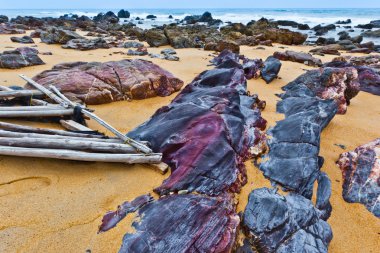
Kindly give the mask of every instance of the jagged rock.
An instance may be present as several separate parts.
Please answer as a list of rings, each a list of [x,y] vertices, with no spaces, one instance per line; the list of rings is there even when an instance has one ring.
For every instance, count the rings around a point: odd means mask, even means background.
[[[151,15],[147,15],[146,18],[147,19],[155,19],[158,17],[154,15],[149,14]]]
[[[219,68],[203,72],[190,84],[186,86],[170,105],[163,107],[156,112],[151,119],[127,134],[133,139],[149,141],[154,151],[163,153],[163,161],[170,166],[172,174],[154,191],[161,195],[180,191],[197,192],[209,195],[217,195],[223,192],[238,192],[245,181],[245,168],[243,162],[246,158],[259,155],[263,150],[264,139],[261,131],[266,127],[266,122],[261,116],[260,110],[265,104],[256,97],[247,95],[246,81],[243,69],[239,68]]]
[[[0,23],[0,34],[24,34],[25,32],[25,30],[23,29],[16,28],[14,25],[6,23],[7,24]]]
[[[125,48],[137,48],[144,47],[144,44],[139,42],[133,41],[128,41],[130,42],[125,42],[123,46]]]
[[[284,20],[280,20],[276,21],[277,24],[281,26],[290,26],[296,28],[298,25],[298,23],[294,21]]]
[[[65,44],[71,40],[74,39],[84,39],[83,37],[76,33],[72,31],[65,30],[53,27],[51,27],[45,31],[41,32],[40,35],[41,41],[48,44]]]
[[[338,33],[339,37],[339,40],[344,40],[349,39],[351,38],[348,32],[346,31],[342,31]]]
[[[144,252],[169,253],[185,252],[231,252],[235,242],[238,227],[240,219],[234,210],[233,202],[229,196],[215,197],[209,197],[200,195],[187,194],[183,195],[174,195],[166,196],[152,202],[144,204],[142,207],[138,208],[138,219],[133,224],[134,232],[125,234],[119,252],[137,253]],[[130,205],[128,209],[135,209],[134,205]]]
[[[288,45],[299,45],[303,44],[306,40],[308,36],[304,34],[298,32],[294,32],[287,29],[279,29],[269,28],[271,29],[267,29],[260,32],[264,37],[262,40],[270,40],[275,43],[278,43]]]
[[[272,55],[276,58],[280,60],[287,61],[291,61],[306,64],[304,65],[315,66],[320,66],[322,65],[322,61],[319,59],[312,56],[311,54],[300,52],[290,51],[288,50],[284,52],[276,52]]]
[[[43,32],[43,30],[39,29],[34,30],[36,31],[31,32],[30,37],[33,38],[40,38],[41,32]]]
[[[127,55],[136,56],[143,56],[148,55],[148,52],[146,47],[140,47],[135,50],[129,49],[127,53]]]
[[[46,64],[39,58],[37,49],[25,47],[21,47],[11,51],[4,51],[4,52],[0,54],[0,68],[15,69],[16,69],[29,66]]]
[[[343,180],[343,196],[344,200],[350,203],[360,203],[365,205],[367,209],[375,215],[375,216],[380,218],[380,201],[379,203],[380,195],[380,172],[379,174],[380,166],[380,138],[367,144],[360,146],[353,151],[341,154],[337,163],[342,172]]]
[[[145,36],[146,40],[149,45],[153,47],[157,47],[162,46],[169,45],[169,42],[166,36],[165,35],[163,30],[155,29],[151,29],[146,31]]]
[[[372,24],[374,28],[380,28],[380,20],[374,20],[369,23]]]
[[[353,49],[348,52],[353,53],[361,53],[368,54],[372,52],[372,50],[368,48],[355,48],[357,49]]]
[[[208,25],[219,25],[224,22],[220,20],[213,19],[212,15],[210,12],[206,12],[201,15],[198,15],[186,16],[182,22],[184,22],[187,24],[195,24],[199,22],[208,23]]]
[[[250,192],[248,204],[244,212],[243,224],[245,227],[252,246],[260,252],[275,252],[277,253],[302,252],[327,253],[329,244],[332,239],[332,232],[331,228],[325,220],[320,217],[320,210],[313,206],[311,201],[297,194],[291,193],[285,196],[281,196],[274,191],[266,188],[261,188]]]
[[[239,53],[240,51],[240,47],[237,43],[232,41],[227,41],[223,40],[218,42],[217,42],[215,47],[215,51],[220,52],[224,51],[225,50],[229,50],[235,53]]]
[[[336,44],[335,38],[328,38],[320,37],[316,40],[316,44],[319,45],[323,45]]]
[[[277,76],[281,68],[281,64],[282,65],[280,61],[272,56],[269,56],[265,61],[263,64],[264,65],[261,71],[261,75],[262,77],[266,82],[268,84],[274,80]]]
[[[96,22],[104,22],[108,23],[115,24],[119,22],[119,18],[111,11],[110,11],[105,14],[101,13],[100,13],[92,19]]]
[[[51,85],[55,86],[68,96],[81,100],[87,104],[99,104],[128,99],[143,99],[158,96],[167,96],[178,90],[182,87],[183,82],[167,71],[148,61],[142,60],[121,60],[123,61],[101,63],[97,62],[86,63],[82,62],[67,63],[54,66],[52,70],[45,71],[32,78],[42,85],[48,87]]]
[[[318,25],[313,28],[313,29],[316,33],[317,37],[318,36],[325,34],[329,31],[331,30],[335,30],[336,28],[337,27],[333,24],[331,24],[329,25],[324,26]]]
[[[222,38],[218,30],[214,28],[209,28],[203,25],[185,26],[170,25],[165,27],[164,32],[170,43],[173,48],[199,48],[203,47],[204,43],[212,42],[216,42],[222,40]]]
[[[329,45],[312,49],[308,52],[321,55],[327,54],[334,55],[341,55],[337,48],[341,48],[339,47],[337,47],[333,45]]]
[[[324,99],[334,99],[338,106],[338,113],[343,114],[347,111],[347,107],[350,103],[350,100],[357,95],[360,89],[360,85],[358,76],[358,72],[355,68],[351,67],[339,68],[327,67],[323,67],[325,68],[316,69],[308,71],[291,82],[284,87],[285,90],[293,89],[294,87],[301,86],[305,85],[314,92],[317,97]]]
[[[130,12],[126,10],[122,9],[118,12],[118,18],[130,18]]]
[[[164,54],[164,59],[170,61],[179,61],[180,59],[179,57],[171,54]]]
[[[174,49],[169,48],[161,50],[161,54],[165,54],[172,55],[177,54],[177,53]]]
[[[34,42],[32,38],[28,36],[25,36],[21,37],[12,37],[10,38],[12,42],[15,42],[25,44],[34,44]]]
[[[355,28],[366,29],[371,29],[375,27],[371,24],[360,24],[356,26],[355,27]]]
[[[362,36],[367,37],[372,37],[379,38],[380,36],[380,29],[372,31],[367,31],[361,34]]]
[[[257,78],[260,76],[261,70],[263,66],[263,63],[261,59],[253,59],[244,58],[243,61],[242,67],[244,71],[245,77],[249,80],[253,78]],[[220,68],[220,64],[218,67]]]
[[[6,23],[10,20],[9,19],[8,17],[4,15],[0,15],[0,23]]]
[[[64,45],[62,45],[62,48],[67,49],[75,49],[84,51],[87,50],[92,50],[102,48],[108,49],[111,46],[102,38],[96,38],[94,39],[74,39],[70,40]]]
[[[310,29],[309,25],[305,24],[298,24],[297,28],[300,30],[310,30]]]
[[[343,21],[340,20],[335,23],[336,24],[348,24],[352,23],[351,19],[346,19],[348,20],[341,20]]]

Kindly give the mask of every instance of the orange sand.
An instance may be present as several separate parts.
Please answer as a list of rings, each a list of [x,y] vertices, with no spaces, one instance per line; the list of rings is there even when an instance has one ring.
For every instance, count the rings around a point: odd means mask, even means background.
[[[154,187],[159,185],[168,174],[163,176],[153,170],[139,165],[131,166],[120,164],[93,163],[0,156],[0,252],[85,252],[88,248],[93,252],[115,252],[119,249],[123,235],[129,230],[134,215],[130,215],[115,228],[107,233],[97,234],[97,229],[103,214],[114,209],[125,200],[130,200],[144,193],[151,192]],[[330,245],[330,252],[378,252],[380,245],[380,221],[367,211],[363,205],[346,203],[342,198],[341,174],[335,163],[340,153],[351,150],[380,136],[380,97],[362,92],[352,102],[346,115],[337,115],[322,134],[321,155],[326,159],[323,169],[332,179],[333,194],[331,200],[334,212],[328,222],[332,226],[334,237]],[[65,50],[56,45],[37,44],[40,52],[52,51],[53,56],[40,56],[48,64],[16,70],[8,70],[0,69],[0,85],[23,85],[24,83],[17,75],[22,73],[30,77],[59,63],[74,61],[107,61],[134,58],[129,56],[112,53],[119,51],[127,52],[127,49],[101,49],[94,51],[85,51]],[[164,98],[160,97],[140,101],[122,102],[96,106],[92,106],[98,115],[123,132],[129,131],[149,118],[158,108],[169,103],[175,95]],[[272,126],[284,116],[275,112],[275,106],[278,99],[274,94],[282,92],[280,88],[304,72],[308,67],[298,63],[284,62],[279,79],[267,86],[262,80],[249,80],[248,85],[251,93],[258,93],[260,98],[267,101],[267,106],[263,113],[263,117],[268,120],[268,125]],[[210,52],[194,49],[176,50],[182,61],[174,62],[157,59],[150,59],[188,83],[198,74],[207,68]],[[247,161],[248,183],[243,189],[239,197],[238,211],[244,210],[248,195],[253,189],[270,185],[259,170]],[[277,50],[280,45],[262,50],[246,47],[242,47],[242,53],[251,58],[265,58]],[[16,48],[23,45],[10,42],[8,35],[0,35],[0,51],[9,50],[9,46]],[[286,48],[307,52],[311,47],[298,46]],[[90,128],[102,130],[96,123],[89,121]],[[30,123],[30,125],[52,127],[52,124]],[[344,144],[349,149],[343,150],[333,144]],[[149,48],[150,52],[158,53],[161,49]],[[327,61],[334,57],[326,56],[321,59]]]

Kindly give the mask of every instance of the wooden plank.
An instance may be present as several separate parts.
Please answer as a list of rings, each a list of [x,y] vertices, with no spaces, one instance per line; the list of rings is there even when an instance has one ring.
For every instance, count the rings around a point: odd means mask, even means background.
[[[72,131],[95,131],[91,129],[76,122],[72,120],[60,120],[60,124],[65,128]]]
[[[37,99],[31,99],[30,104],[33,105],[41,106],[46,105],[51,105],[51,104],[45,101]],[[0,90],[3,91],[13,91],[13,89],[9,88],[10,87],[2,86],[0,84]]]
[[[80,151],[64,150],[50,149],[28,148],[16,147],[0,146],[0,155],[18,156],[27,157],[50,158],[81,161],[100,162],[129,163],[127,164],[144,163],[159,163],[162,157],[161,154],[105,154],[89,153]]]
[[[87,140],[79,140],[65,139],[49,138],[51,139],[43,138],[36,138],[26,137],[20,138],[4,137],[0,137],[0,146],[20,147],[31,148],[61,149],[76,150],[92,152],[104,152],[108,153],[131,154],[136,153],[136,149],[130,145],[124,144],[113,143],[99,142],[91,141],[91,139]]]
[[[66,109],[61,106],[57,105],[50,105],[52,106],[46,105],[47,106],[43,105],[44,106],[0,106],[0,111],[32,111],[49,110],[59,110]]]
[[[13,90],[11,91],[0,91],[0,96],[1,98],[10,97],[18,97],[35,96],[39,96],[44,95],[44,93],[38,90]]]
[[[62,109],[60,110],[50,110],[30,111],[0,111],[0,117],[7,118],[15,118],[19,117],[23,118],[34,117],[51,117],[68,116],[73,115],[74,111],[74,109]]]

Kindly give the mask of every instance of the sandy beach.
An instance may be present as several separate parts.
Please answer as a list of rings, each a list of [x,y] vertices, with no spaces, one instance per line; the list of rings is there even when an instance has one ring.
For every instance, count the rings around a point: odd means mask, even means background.
[[[97,230],[103,215],[110,210],[115,210],[120,203],[151,191],[162,182],[170,174],[162,175],[152,169],[137,165],[94,163],[66,161],[46,159],[10,157],[0,156],[0,252],[84,252],[89,249],[93,252],[115,252],[119,249],[123,235],[130,230],[134,214],[130,215],[115,228],[106,233],[97,234]],[[341,153],[354,149],[358,146],[379,137],[380,97],[361,91],[358,96],[354,98],[345,115],[336,115],[322,134],[321,155],[326,159],[322,170],[328,174],[332,182],[332,192],[331,203],[334,209],[328,222],[332,228],[334,236],[329,248],[330,252],[336,253],[345,252],[378,252],[380,245],[380,221],[361,204],[349,204],[342,199],[342,175],[335,163]],[[196,75],[209,68],[210,52],[199,49],[176,49],[180,62],[114,54],[119,51],[128,52],[123,48],[99,49],[91,51],[82,51],[62,49],[59,45],[47,45],[35,39],[39,52],[52,52],[52,56],[46,55],[40,56],[46,64],[15,70],[0,69],[0,85],[8,86],[15,85],[23,86],[25,82],[17,76],[21,73],[31,77],[59,63],[78,61],[98,61],[102,62],[138,58],[148,59],[174,74],[187,84],[193,80]],[[89,107],[94,109],[99,116],[113,125],[121,132],[126,133],[145,121],[159,108],[169,103],[177,93],[167,97],[159,97],[143,100],[125,101]],[[284,116],[275,112],[277,99],[275,94],[281,93],[281,87],[311,68],[299,63],[283,62],[279,78],[268,85],[261,79],[248,80],[248,88],[251,94],[255,93],[268,104],[262,114],[268,122],[269,128]],[[244,210],[248,200],[248,194],[254,189],[271,184],[249,160],[247,165],[248,182],[243,188],[239,197],[238,212]],[[241,46],[241,53],[250,58],[260,58],[265,59],[276,51],[290,50],[309,52],[311,46],[284,46],[275,44],[262,50],[246,46]],[[0,35],[0,52],[21,46],[11,42],[9,35]],[[58,127],[58,125],[27,122],[22,122],[34,126]],[[89,127],[103,131],[95,122],[89,121]],[[150,53],[159,53],[163,48],[147,48]],[[318,57],[324,62],[331,60],[333,56]],[[348,148],[344,150],[334,144],[343,144]]]

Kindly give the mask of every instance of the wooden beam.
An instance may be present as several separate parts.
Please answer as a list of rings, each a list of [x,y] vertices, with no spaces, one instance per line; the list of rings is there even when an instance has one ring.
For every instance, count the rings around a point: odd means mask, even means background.
[[[33,105],[41,106],[46,105],[51,105],[51,104],[45,101],[37,99],[31,99],[30,104]],[[3,91],[12,91],[14,90],[10,88],[5,86],[0,86],[0,90]]]
[[[33,111],[0,111],[0,117],[7,118],[15,118],[19,117],[23,118],[34,117],[51,117],[68,116],[73,115],[74,111],[74,109],[72,109],[50,110],[46,109],[47,110]]]
[[[0,98],[9,97],[18,97],[35,96],[39,96],[44,95],[44,93],[38,90],[14,90],[10,91],[0,91]]]
[[[104,154],[90,153],[79,151],[48,149],[28,148],[16,147],[0,146],[0,155],[18,156],[27,157],[50,158],[69,160],[83,161],[98,162],[105,162],[126,163],[130,164],[141,163],[159,163],[162,157],[161,154]]]
[[[33,111],[50,110],[59,110],[66,109],[61,106],[57,105],[44,105],[42,106],[0,106],[0,111]]]
[[[72,131],[95,131],[87,127],[72,120],[60,120],[60,124],[65,128]]]

